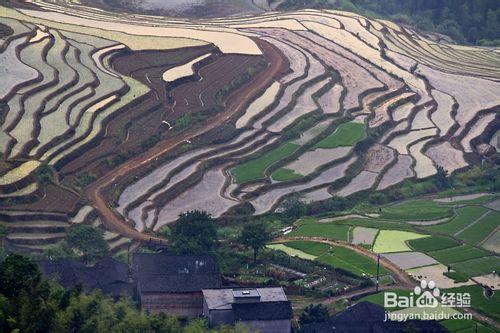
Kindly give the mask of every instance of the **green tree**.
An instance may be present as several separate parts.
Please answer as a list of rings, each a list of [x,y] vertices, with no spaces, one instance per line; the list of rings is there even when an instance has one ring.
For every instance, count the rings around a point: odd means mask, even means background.
[[[253,252],[254,262],[256,262],[257,257],[259,250],[263,248],[272,238],[266,226],[263,222],[259,221],[257,222],[251,223],[244,226],[241,232],[239,239],[242,244],[248,247],[252,248]]]
[[[450,181],[448,177],[448,173],[442,166],[438,166],[437,168],[437,172],[434,178],[434,182],[437,188],[441,190],[445,189],[450,187]]]
[[[65,237],[65,241],[72,254],[81,259],[85,263],[101,259],[107,255],[109,251],[108,245],[104,239],[102,230],[89,225],[72,225],[68,230]]]
[[[9,254],[0,265],[0,293],[8,297],[17,297],[21,291],[27,289],[40,280],[41,276],[37,266],[35,262],[29,258],[18,254]]]
[[[299,317],[299,321],[300,325],[323,322],[327,321],[329,318],[329,313],[327,307],[321,304],[314,305],[312,304],[307,306]]]
[[[169,239],[171,243],[171,247],[174,252],[181,254],[185,254],[211,252],[215,250],[217,246],[217,234],[213,218],[207,212],[203,211],[194,210],[179,215],[178,219],[172,228]]]

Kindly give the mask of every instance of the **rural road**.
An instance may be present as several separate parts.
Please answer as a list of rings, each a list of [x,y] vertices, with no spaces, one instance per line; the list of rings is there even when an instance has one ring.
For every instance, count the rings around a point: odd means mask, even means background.
[[[285,238],[277,239],[276,242],[284,242],[298,240],[302,240],[319,242],[335,246],[339,246],[353,250],[376,261],[378,255],[361,247],[353,245],[343,241],[334,241],[323,238],[317,237],[287,237]],[[397,266],[388,260],[381,256],[380,259],[380,264],[384,267],[389,270],[393,273],[398,285],[404,288],[413,289],[416,283],[411,279],[407,273],[402,270]]]
[[[125,178],[132,173],[148,165],[154,160],[163,156],[183,142],[207,132],[219,126],[238,113],[264,88],[273,82],[276,76],[283,72],[288,65],[287,61],[277,48],[264,41],[256,40],[269,62],[268,68],[257,75],[251,82],[247,89],[235,91],[228,99],[225,110],[221,113],[214,117],[202,127],[195,130],[189,130],[174,137],[163,140],[149,150],[138,156],[124,163],[112,170],[90,185],[85,189],[86,195],[92,205],[98,212],[102,221],[106,228],[117,232],[124,236],[140,241],[161,241],[161,239],[138,231],[110,208],[103,195],[104,189],[118,183],[118,181]]]

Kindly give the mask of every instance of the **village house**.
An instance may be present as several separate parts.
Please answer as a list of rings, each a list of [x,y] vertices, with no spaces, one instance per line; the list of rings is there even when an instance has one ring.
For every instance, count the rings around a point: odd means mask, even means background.
[[[303,325],[302,332],[307,333],[392,333],[409,332],[444,333],[448,331],[436,321],[410,320],[402,322],[396,321],[385,320],[385,310],[382,306],[368,302],[360,302],[331,317],[326,322],[315,323]]]
[[[79,285],[88,290],[100,289],[106,295],[116,299],[122,297],[133,297],[133,284],[130,280],[129,273],[129,269],[127,264],[112,258],[106,258],[92,266],[86,266],[82,263],[77,261],[68,259],[48,260],[42,260],[38,262],[42,273],[47,278],[57,280],[64,288],[72,288]]]
[[[282,287],[267,287],[265,288],[237,288],[215,289],[203,289],[203,315],[208,319],[210,326],[219,326],[223,324],[227,324],[231,325],[239,322],[251,329],[253,331],[258,331],[264,333],[287,333],[291,332],[291,320],[293,316],[291,304],[288,300]]]
[[[164,313],[184,317],[193,317],[200,316],[203,311],[203,298],[202,289],[209,288],[221,288],[221,282],[219,269],[216,257],[212,255],[175,255],[167,253],[152,254],[148,253],[134,253],[132,263],[132,271],[134,280],[136,284],[136,297],[139,302],[141,310],[153,313]]]

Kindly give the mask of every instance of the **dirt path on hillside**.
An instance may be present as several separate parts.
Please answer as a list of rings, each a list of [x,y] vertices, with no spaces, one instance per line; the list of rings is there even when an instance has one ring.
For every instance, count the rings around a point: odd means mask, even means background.
[[[376,261],[377,259],[377,254],[374,253],[359,246],[353,245],[346,242],[340,241],[333,241],[322,238],[316,237],[291,237],[277,240],[275,242],[284,241],[302,240],[319,242],[335,246],[340,246],[355,251]],[[390,261],[381,256],[380,259],[380,264],[384,267],[389,270],[393,273],[398,285],[404,288],[408,288],[410,289],[414,288],[416,282],[413,281],[406,272],[400,269],[400,268]]]
[[[120,180],[139,170],[153,161],[167,153],[183,142],[207,132],[221,125],[233,116],[237,114],[264,88],[273,82],[276,76],[285,70],[288,65],[287,61],[277,48],[264,41],[256,40],[269,62],[268,68],[257,75],[250,85],[244,90],[239,90],[235,92],[229,97],[224,111],[211,119],[211,121],[202,127],[195,130],[190,130],[168,139],[162,141],[146,152],[124,163],[112,170],[90,185],[85,189],[86,195],[92,206],[96,208],[105,227],[109,229],[117,232],[124,236],[141,241],[161,241],[160,239],[137,231],[112,209],[109,206],[103,196],[104,189],[110,186],[116,185]]]

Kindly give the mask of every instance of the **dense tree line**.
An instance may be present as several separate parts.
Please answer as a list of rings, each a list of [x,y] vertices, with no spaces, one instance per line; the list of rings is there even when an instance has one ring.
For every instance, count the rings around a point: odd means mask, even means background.
[[[210,332],[215,333],[250,333],[247,329],[239,324],[234,327],[223,327],[216,329],[209,329],[205,320],[195,319],[188,322],[179,320],[175,317],[159,314],[150,314],[139,311],[134,303],[128,299],[122,299],[116,302],[98,292],[89,293],[78,287],[71,289],[65,289],[54,283],[43,279],[36,262],[27,257],[16,254],[10,254],[0,262],[0,332],[24,332],[29,333],[44,332],[139,332],[190,333]]]
[[[413,25],[422,30],[439,32],[448,35],[460,43],[470,43],[482,45],[500,45],[500,0],[404,0],[314,0],[286,0],[277,8],[283,10],[309,7],[316,8],[332,8],[356,12],[370,16],[385,17],[400,23]]]

